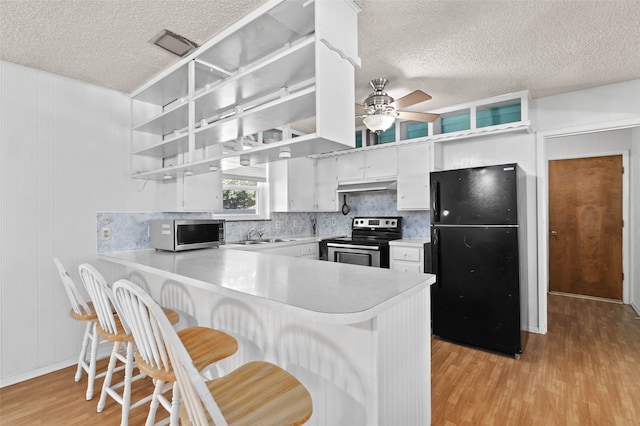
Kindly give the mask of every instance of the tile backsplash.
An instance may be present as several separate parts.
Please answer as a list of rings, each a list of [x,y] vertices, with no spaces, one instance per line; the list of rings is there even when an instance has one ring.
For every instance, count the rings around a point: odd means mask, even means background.
[[[226,238],[228,242],[246,239],[249,230],[263,231],[264,237],[312,236],[312,218],[317,220],[316,231],[317,235],[349,235],[352,218],[358,216],[403,216],[403,238],[429,238],[429,230],[430,220],[428,211],[396,211],[397,196],[396,192],[379,192],[355,193],[347,195],[347,203],[350,208],[349,214],[345,216],[341,212],[271,213],[271,220],[251,221],[226,221]],[[149,248],[149,221],[156,219],[204,219],[211,218],[211,212],[97,212],[97,253],[137,250]],[[102,228],[109,228],[110,236],[108,240],[102,240]],[[339,204],[343,204],[342,196]]]

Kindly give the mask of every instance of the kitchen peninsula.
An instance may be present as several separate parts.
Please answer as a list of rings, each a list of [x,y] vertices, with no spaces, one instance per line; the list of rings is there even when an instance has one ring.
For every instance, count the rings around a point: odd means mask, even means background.
[[[231,360],[219,366],[222,374],[252,359],[263,359],[278,364],[298,377],[308,388],[313,398],[314,412],[309,424],[322,425],[388,425],[392,424],[423,425],[430,423],[430,310],[429,287],[435,280],[434,275],[407,273],[375,268],[237,250],[226,248],[179,253],[159,252],[148,250],[102,254],[100,258],[126,267],[126,277],[143,286],[162,304],[193,315],[199,324],[228,331],[238,338],[240,350]]]

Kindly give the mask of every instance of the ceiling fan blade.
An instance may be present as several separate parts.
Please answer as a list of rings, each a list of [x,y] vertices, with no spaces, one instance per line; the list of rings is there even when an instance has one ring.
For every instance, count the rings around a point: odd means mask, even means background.
[[[426,101],[431,99],[432,97],[426,93],[420,90],[416,90],[396,100],[392,104],[396,109],[400,109],[419,103]]]
[[[397,117],[401,119],[414,121],[429,122],[433,122],[441,116],[438,114],[425,113],[415,112],[407,112],[399,111]]]
[[[356,110],[363,110],[365,109],[364,105],[356,103],[355,104]]]

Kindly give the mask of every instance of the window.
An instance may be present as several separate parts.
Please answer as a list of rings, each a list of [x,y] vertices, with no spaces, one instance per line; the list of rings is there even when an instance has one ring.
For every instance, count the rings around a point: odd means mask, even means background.
[[[268,198],[268,188],[266,176],[266,170],[264,165],[257,165],[255,166],[238,166],[223,172],[222,188],[223,194],[223,210],[218,214],[228,220],[246,220],[269,219]]]
[[[225,214],[257,214],[258,186],[258,182],[250,180],[230,179],[223,179],[223,209]]]

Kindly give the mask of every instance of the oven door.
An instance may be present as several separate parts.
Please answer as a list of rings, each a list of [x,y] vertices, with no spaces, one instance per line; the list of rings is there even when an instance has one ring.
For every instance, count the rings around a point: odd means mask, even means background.
[[[327,260],[333,262],[353,264],[367,266],[380,267],[381,254],[378,246],[369,246],[348,244],[336,243],[327,243]]]

